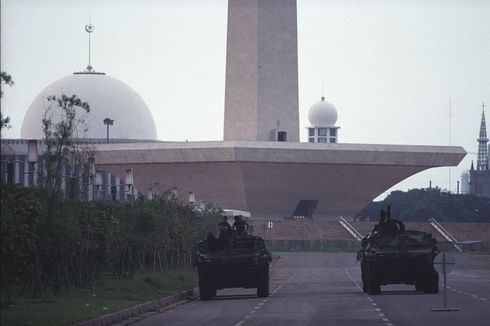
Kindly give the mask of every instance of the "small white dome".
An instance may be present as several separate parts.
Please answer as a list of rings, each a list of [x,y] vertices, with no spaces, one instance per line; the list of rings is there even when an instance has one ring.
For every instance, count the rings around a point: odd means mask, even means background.
[[[47,97],[52,95],[59,96],[63,94],[69,96],[76,95],[83,101],[88,103],[90,107],[90,112],[86,113],[80,110],[80,114],[88,125],[87,138],[106,139],[107,127],[102,121],[106,118],[114,119],[114,122],[109,131],[111,139],[123,139],[156,140],[156,127],[151,113],[142,98],[132,89],[127,85],[119,80],[101,73],[89,72],[81,72],[59,79],[48,86],[37,96],[31,104],[25,116],[21,129],[21,137],[29,139],[41,139],[45,137],[42,128],[42,120],[49,105]]]
[[[313,127],[329,127],[334,126],[337,120],[337,111],[333,104],[327,101],[326,102],[323,96],[320,101],[316,103],[311,107],[309,111],[308,116],[310,122]]]

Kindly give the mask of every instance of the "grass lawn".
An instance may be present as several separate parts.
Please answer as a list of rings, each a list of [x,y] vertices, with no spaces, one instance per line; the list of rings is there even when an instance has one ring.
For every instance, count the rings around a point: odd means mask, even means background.
[[[24,293],[23,297],[12,297],[13,303],[8,303],[6,295],[2,292],[1,303],[1,326],[14,325],[69,325],[86,320],[161,297],[168,296],[193,287],[197,285],[197,273],[174,270],[163,274],[143,274],[129,280],[125,279],[105,279],[103,287],[91,290],[87,289],[72,291],[55,295],[48,288],[44,295],[41,299],[31,299]],[[18,289],[10,288],[11,296],[16,293]]]

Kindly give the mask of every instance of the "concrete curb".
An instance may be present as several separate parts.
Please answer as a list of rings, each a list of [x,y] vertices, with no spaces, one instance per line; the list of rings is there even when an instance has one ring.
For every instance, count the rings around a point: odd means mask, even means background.
[[[181,301],[199,296],[199,288],[198,287],[184,291],[178,294],[166,297],[131,307],[109,314],[104,315],[91,320],[85,321],[75,324],[78,326],[95,326],[124,325],[128,325],[142,319],[165,310],[166,307],[178,305],[177,304]],[[272,270],[276,262],[281,257],[273,254],[270,268]]]
[[[174,304],[180,301],[192,298],[194,296],[198,293],[198,288],[188,290],[180,292],[181,293],[134,306],[112,313],[101,316],[91,320],[85,321],[75,324],[79,326],[107,326],[123,322],[127,320],[128,324],[140,319],[147,317],[152,314],[160,312],[161,309]]]

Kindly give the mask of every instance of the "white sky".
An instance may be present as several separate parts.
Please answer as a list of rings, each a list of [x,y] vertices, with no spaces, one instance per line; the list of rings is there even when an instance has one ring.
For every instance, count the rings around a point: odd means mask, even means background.
[[[326,98],[337,107],[340,143],[361,143],[448,145],[449,141],[449,98],[452,104],[451,144],[462,146],[470,153],[457,168],[451,169],[451,189],[456,192],[456,181],[476,156],[482,101],[490,108],[490,1],[404,1],[298,0],[299,97],[301,136],[305,142],[308,109],[320,98],[324,80]],[[95,31],[92,35],[92,64],[95,69],[123,81],[139,93],[148,105],[156,122],[159,139],[181,141],[222,140],[223,130],[227,11],[227,0],[128,0],[124,1],[60,0],[1,0],[1,69],[12,75],[16,86],[5,89],[1,111],[11,117],[12,128],[4,133],[3,137],[18,138],[24,114],[35,96],[50,83],[75,71],[84,70],[87,64],[88,40],[84,27],[90,10]],[[394,187],[400,189],[426,187],[431,179],[434,186],[449,189],[449,168],[438,168],[415,175]]]

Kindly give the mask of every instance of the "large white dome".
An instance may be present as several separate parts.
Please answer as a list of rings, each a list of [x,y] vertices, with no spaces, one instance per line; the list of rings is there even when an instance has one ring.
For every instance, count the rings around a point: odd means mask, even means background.
[[[125,139],[156,140],[156,127],[152,116],[147,106],[139,95],[127,85],[119,80],[101,73],[89,72],[81,72],[60,79],[47,86],[32,102],[24,118],[21,130],[21,137],[25,139],[41,139],[45,136],[42,131],[42,120],[49,104],[46,97],[53,95],[59,96],[63,94],[69,96],[75,94],[83,101],[90,105],[90,112],[87,114],[81,110],[79,111],[83,116],[89,127],[86,138],[106,139],[107,127],[102,121],[106,118],[114,119],[114,123],[109,129],[111,139]]]
[[[334,126],[337,120],[337,111],[333,104],[327,101],[326,102],[323,96],[320,101],[316,103],[311,107],[309,111],[308,116],[310,122],[313,127],[329,127]]]

